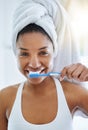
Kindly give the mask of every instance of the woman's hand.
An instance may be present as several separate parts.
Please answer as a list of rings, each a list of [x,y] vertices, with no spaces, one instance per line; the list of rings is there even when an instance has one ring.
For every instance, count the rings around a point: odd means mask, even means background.
[[[74,64],[64,67],[62,71],[61,72],[60,81],[63,80],[64,76],[67,76],[68,79],[73,79],[83,82],[84,81],[88,81],[88,68],[84,65],[80,63],[76,63],[78,64]]]

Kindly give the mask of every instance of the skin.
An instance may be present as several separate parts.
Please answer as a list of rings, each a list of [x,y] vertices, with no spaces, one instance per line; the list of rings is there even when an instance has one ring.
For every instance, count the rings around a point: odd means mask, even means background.
[[[53,80],[52,77],[41,77],[32,79],[28,77],[28,73],[31,71],[41,71],[41,73],[46,73],[52,70],[53,66],[53,52],[54,54],[53,46],[51,42],[48,38],[48,37],[38,32],[34,32],[30,33],[26,33],[22,35],[20,35],[18,40],[17,43],[17,53],[16,58],[17,56],[18,67],[21,72],[27,79],[25,82],[22,94],[22,112],[24,119],[28,121],[29,122],[36,124],[43,124],[48,123],[54,120],[56,116],[58,106],[57,101],[57,94],[55,85]],[[79,108],[80,109],[85,113],[87,114],[88,112],[88,91],[84,88],[78,85],[70,83],[65,81],[61,81],[61,83],[66,99],[69,109],[73,116],[74,111]],[[16,95],[19,85],[20,84],[15,84],[17,85],[10,86],[0,91],[0,129],[5,130],[7,130],[7,127],[8,121],[11,111]],[[30,107],[30,112],[29,110]]]
[[[74,79],[81,82],[88,81],[88,68],[80,63],[76,63],[78,64],[74,64],[67,66],[65,66],[61,72],[61,75],[60,80],[63,80],[64,78],[64,76],[66,76],[70,79]]]

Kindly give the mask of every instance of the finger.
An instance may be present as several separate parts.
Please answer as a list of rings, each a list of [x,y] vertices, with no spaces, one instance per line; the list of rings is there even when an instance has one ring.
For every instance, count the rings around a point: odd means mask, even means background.
[[[73,66],[74,65],[68,65],[70,66],[65,66],[61,72],[61,77],[67,76],[69,68]]]
[[[80,66],[76,68],[72,74],[72,77],[75,79],[79,79],[80,76],[82,76],[81,79],[83,77],[84,73],[83,73],[85,70],[85,66],[81,65],[82,66],[78,65]]]
[[[79,64],[73,64],[71,65],[66,67],[65,70],[65,74],[69,79],[73,79],[73,75],[72,74],[76,72],[78,70]]]
[[[88,81],[88,75],[85,80],[86,81]]]
[[[80,75],[78,78],[80,81],[88,81],[88,69],[85,69]]]
[[[69,79],[72,79],[73,77],[73,75],[72,74],[76,71],[77,67],[77,65],[73,64],[73,65],[69,67],[66,74]]]

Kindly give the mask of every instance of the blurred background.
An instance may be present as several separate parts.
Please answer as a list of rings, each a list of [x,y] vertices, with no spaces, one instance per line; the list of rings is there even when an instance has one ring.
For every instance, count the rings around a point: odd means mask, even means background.
[[[11,49],[11,30],[12,18],[13,12],[15,8],[17,5],[21,0],[0,0],[0,89],[1,89],[8,86],[9,85],[25,80],[25,79],[20,73],[17,68],[16,61],[15,57]],[[61,3],[67,11],[69,15],[71,20],[71,24],[73,31],[74,35],[75,35],[79,45],[80,55],[82,63],[88,66],[88,0],[60,0]],[[78,113],[80,113],[81,112],[77,112],[73,120],[73,124],[74,130],[88,130],[88,117],[86,118],[80,117]],[[85,84],[88,85],[88,83]]]

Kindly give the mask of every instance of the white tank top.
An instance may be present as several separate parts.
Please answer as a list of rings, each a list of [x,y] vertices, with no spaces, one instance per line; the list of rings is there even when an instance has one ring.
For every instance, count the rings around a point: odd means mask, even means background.
[[[8,121],[8,130],[72,130],[72,116],[69,109],[64,95],[63,90],[60,83],[57,79],[54,79],[56,85],[58,100],[59,98],[58,103],[58,107],[59,105],[58,109],[57,114],[54,120],[50,122],[51,123],[36,125],[38,124],[33,124],[25,120],[22,114],[21,106],[22,98],[22,91],[24,84],[24,83],[21,84],[18,89],[15,101]],[[30,111],[30,108],[29,109]]]

